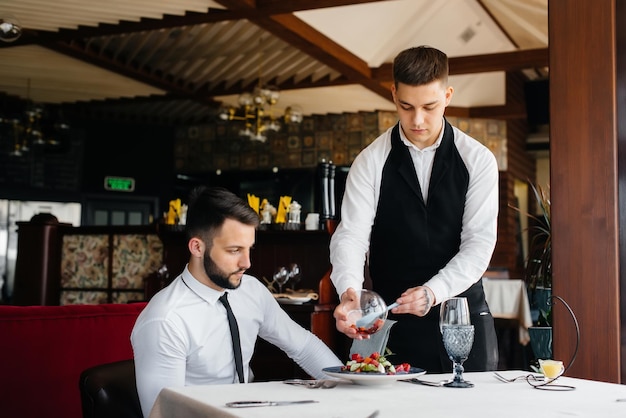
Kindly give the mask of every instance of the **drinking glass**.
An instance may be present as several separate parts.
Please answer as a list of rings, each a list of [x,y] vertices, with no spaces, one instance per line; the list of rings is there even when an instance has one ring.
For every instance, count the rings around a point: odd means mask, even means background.
[[[452,381],[444,384],[445,387],[467,388],[475,386],[462,378],[464,369],[462,365],[469,355],[473,344],[474,336],[474,326],[471,324],[468,303],[466,298],[456,297],[445,300],[442,304],[440,318],[440,328],[442,333],[444,346],[453,365],[454,376]]]
[[[273,280],[278,286],[278,293],[282,293],[282,289],[284,284],[289,280],[289,274],[288,270],[284,267],[279,267],[276,271],[273,276]]]
[[[288,279],[291,284],[291,288],[295,290],[302,277],[301,273],[301,269],[297,263],[292,263],[289,268],[288,275]]]
[[[356,329],[358,334],[365,335],[375,334],[383,325],[387,317],[387,306],[383,298],[376,292],[364,289],[360,291],[359,299],[347,314],[347,321],[352,327]]]

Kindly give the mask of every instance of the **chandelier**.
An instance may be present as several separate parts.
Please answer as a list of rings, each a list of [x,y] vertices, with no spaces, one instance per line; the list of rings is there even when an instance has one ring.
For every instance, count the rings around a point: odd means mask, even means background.
[[[10,15],[0,15],[0,40],[4,42],[12,42],[16,40],[21,36],[22,32],[22,27],[18,20],[14,16]]]
[[[27,154],[33,149],[42,150],[47,150],[60,147],[62,138],[69,132],[69,125],[62,120],[58,115],[56,119],[51,118],[49,112],[45,110],[42,105],[36,104],[28,98],[26,99],[26,109],[4,115],[0,114],[0,125],[3,129],[0,132],[0,136],[4,136],[12,142],[8,151],[8,155],[12,157],[21,157]],[[30,80],[28,80],[28,92],[27,96],[30,97]]]
[[[283,114],[279,116],[274,116],[274,108],[280,97],[280,93],[277,87],[270,85],[263,85],[261,81],[261,54],[259,54],[259,81],[257,87],[251,92],[246,92],[241,94],[238,99],[239,107],[224,105],[218,110],[218,117],[224,121],[244,121],[244,127],[239,133],[240,136],[247,137],[251,140],[255,141],[264,142],[267,140],[267,132],[271,131],[278,132],[281,128],[282,124],[297,124],[303,121],[303,111],[298,105],[292,105],[286,108]]]

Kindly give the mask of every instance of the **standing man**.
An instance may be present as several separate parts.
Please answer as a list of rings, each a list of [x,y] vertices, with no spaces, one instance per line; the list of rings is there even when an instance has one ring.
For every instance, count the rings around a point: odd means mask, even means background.
[[[475,339],[470,357],[464,364],[467,370],[495,370],[498,362],[497,342],[493,319],[486,303],[481,278],[489,264],[497,238],[498,192],[498,169],[496,159],[490,150],[446,121],[443,114],[453,95],[453,88],[448,85],[448,58],[443,52],[425,45],[404,50],[394,59],[392,95],[400,122],[384,133],[358,155],[349,171],[341,211],[341,222],[330,240],[332,279],[341,300],[334,314],[338,330],[353,338],[361,338],[346,320],[346,314],[358,300],[358,292],[364,283],[364,266],[369,269],[373,289],[389,304],[396,301],[401,305],[391,311],[390,318],[396,321],[386,346],[395,354],[394,363],[406,362],[432,373],[451,371],[451,363],[443,346],[439,325],[439,304],[447,298],[455,296],[467,297],[475,330]]]
[[[200,187],[192,191],[188,207],[186,226],[190,259],[184,271],[169,285],[154,296],[138,318],[131,335],[136,371],[137,388],[144,416],[148,417],[159,392],[166,387],[247,382],[252,380],[249,365],[257,338],[263,338],[281,349],[308,373],[316,378],[328,377],[321,371],[323,367],[340,366],[341,362],[321,340],[292,320],[280,306],[269,291],[257,278],[244,274],[250,266],[250,252],[255,242],[255,234],[259,221],[258,215],[242,200],[225,189]],[[235,344],[227,312],[227,306],[231,307],[238,326],[240,344]],[[235,360],[235,351],[240,345],[241,351],[239,365]],[[227,292],[227,301],[222,300]]]

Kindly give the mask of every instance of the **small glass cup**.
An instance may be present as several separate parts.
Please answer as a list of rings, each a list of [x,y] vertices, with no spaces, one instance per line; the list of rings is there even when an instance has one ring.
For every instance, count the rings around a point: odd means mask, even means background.
[[[540,370],[545,377],[549,379],[556,379],[564,373],[565,369],[562,361],[560,361],[549,359],[539,359],[538,362],[539,362]]]

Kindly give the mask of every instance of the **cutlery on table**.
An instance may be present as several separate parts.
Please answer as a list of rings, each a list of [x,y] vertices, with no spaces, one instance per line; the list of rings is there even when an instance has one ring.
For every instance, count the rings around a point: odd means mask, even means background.
[[[319,401],[313,400],[302,400],[298,401],[241,401],[229,402],[225,405],[229,407],[240,408],[250,407],[273,406],[277,406],[299,404],[316,403]]]
[[[359,327],[364,327],[368,325],[372,322],[379,316],[383,313],[379,312],[371,312],[356,321],[356,326]],[[386,308],[386,312],[387,312],[396,307],[400,305],[396,302],[394,302]]]
[[[422,380],[417,378],[413,378],[409,379],[405,379],[400,381],[411,383],[418,384],[435,387],[443,387],[444,385],[450,381],[446,380],[445,380],[437,382]]]
[[[339,381],[335,380],[322,379],[316,380],[294,379],[287,379],[283,383],[292,385],[303,386],[307,388],[313,389],[317,388],[328,389],[336,387]]]
[[[511,383],[522,379],[526,380],[541,381],[545,380],[543,375],[537,375],[531,374],[521,375],[511,378],[507,378],[497,372],[494,372],[494,377],[502,382],[507,383]]]

